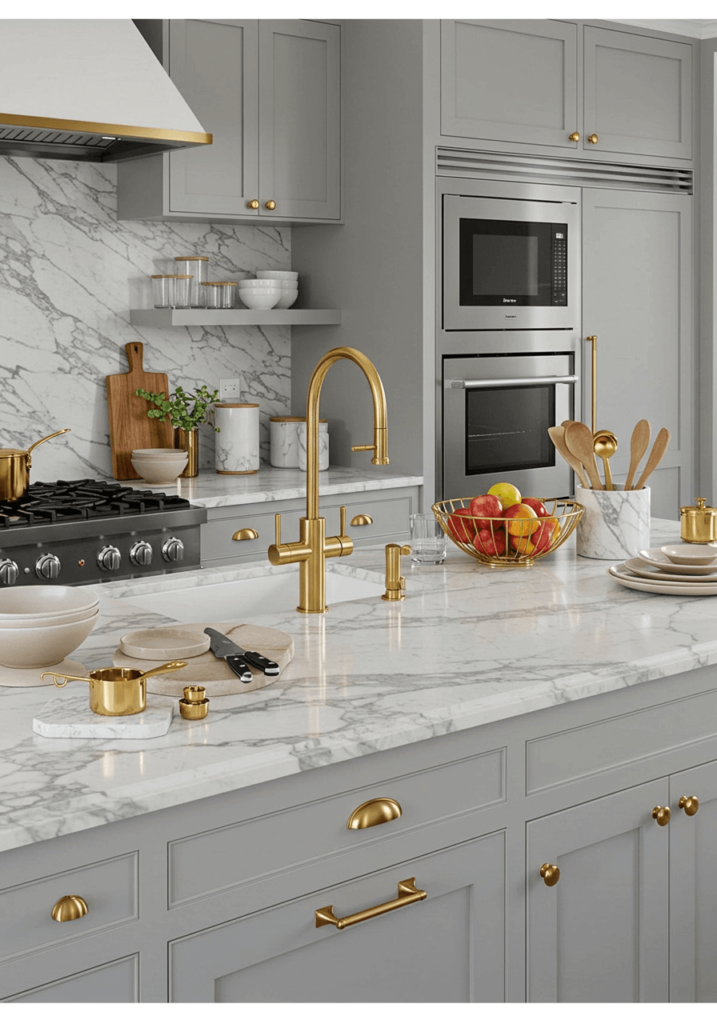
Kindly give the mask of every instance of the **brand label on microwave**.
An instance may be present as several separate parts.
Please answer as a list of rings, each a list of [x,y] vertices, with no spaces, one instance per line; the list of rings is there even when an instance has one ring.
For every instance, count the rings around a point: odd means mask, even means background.
[[[514,298],[505,298],[505,296],[502,300],[503,303],[511,303],[515,304],[518,300]]]

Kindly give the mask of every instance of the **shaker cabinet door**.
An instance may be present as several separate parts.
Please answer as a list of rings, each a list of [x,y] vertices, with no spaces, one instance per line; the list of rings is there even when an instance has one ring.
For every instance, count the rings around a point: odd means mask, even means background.
[[[387,869],[170,943],[170,1002],[323,1002],[333,1003],[394,1002],[502,1002],[504,997],[505,836],[499,832]],[[340,930],[333,924],[316,927],[316,911],[331,906],[339,919],[397,899],[398,883],[415,877],[415,887],[428,893],[425,900],[398,907]]]

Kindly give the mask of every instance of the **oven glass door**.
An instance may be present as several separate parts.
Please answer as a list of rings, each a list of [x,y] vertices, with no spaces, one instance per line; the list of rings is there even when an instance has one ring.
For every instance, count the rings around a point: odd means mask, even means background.
[[[493,484],[504,480],[514,483],[523,493],[541,497],[567,496],[572,490],[571,470],[557,453],[547,432],[548,428],[573,416],[574,391],[578,378],[573,372],[572,354],[523,356],[446,357],[444,361],[443,472],[443,497],[450,498],[473,496],[483,493]]]

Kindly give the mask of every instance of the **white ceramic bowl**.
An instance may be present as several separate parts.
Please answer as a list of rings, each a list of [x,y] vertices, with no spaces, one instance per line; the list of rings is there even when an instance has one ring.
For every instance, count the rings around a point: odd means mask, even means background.
[[[279,309],[288,309],[295,303],[298,297],[298,289],[282,289],[281,296],[276,306]]]
[[[238,288],[240,291],[244,289],[273,289],[282,287],[282,282],[277,280],[267,279],[246,279],[238,283]]]
[[[44,668],[60,663],[84,641],[96,624],[99,616],[96,614],[82,620],[58,625],[13,629],[0,629],[0,665],[12,668]]]
[[[256,271],[256,279],[273,280],[292,282],[298,282],[298,272],[288,271]]]
[[[0,632],[6,629],[29,629],[56,626],[80,622],[98,615],[99,609],[95,608],[87,612],[73,613],[68,612],[63,616],[56,616],[51,618],[29,617],[5,618],[0,623]]]
[[[187,465],[188,459],[188,451],[180,449],[164,449],[158,450],[166,454],[158,455],[153,452],[149,454],[139,454],[139,450],[132,452],[131,457],[132,466],[135,470],[149,485],[169,485],[174,484]]]
[[[60,624],[64,617],[77,618],[97,610],[99,605],[99,596],[93,591],[82,588],[66,586],[59,585],[33,585],[0,590],[0,628],[4,621],[15,619],[42,621],[55,620],[54,624]]]
[[[711,544],[691,544],[686,543],[682,544],[665,545],[660,549],[674,564],[695,565],[709,565],[717,560],[717,545]]]
[[[132,457],[137,456],[143,458],[170,459],[178,456],[187,454],[184,449],[170,448],[151,448],[149,449],[136,449],[131,452]]]
[[[269,293],[248,293],[240,294],[241,300],[247,308],[254,309],[270,309],[275,307],[281,298],[281,291],[279,290]]]

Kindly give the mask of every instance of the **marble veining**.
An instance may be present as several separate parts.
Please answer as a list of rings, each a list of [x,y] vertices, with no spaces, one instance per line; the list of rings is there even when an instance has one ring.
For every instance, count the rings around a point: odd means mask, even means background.
[[[12,848],[399,746],[666,677],[717,663],[717,597],[680,597],[649,594],[623,588],[607,575],[607,563],[576,556],[574,538],[530,569],[490,570],[450,545],[444,565],[416,567],[406,562],[407,598],[398,605],[373,598],[335,604],[326,616],[304,616],[292,611],[252,617],[252,621],[282,629],[294,637],[296,655],[279,680],[263,690],[212,699],[209,717],[197,723],[175,718],[167,735],[149,740],[44,738],[32,733],[32,720],[51,694],[43,688],[0,688],[0,850]],[[132,629],[168,623],[166,618],[131,604],[143,587],[196,586],[199,607],[201,585],[267,573],[266,563],[101,586],[100,622],[75,654],[89,669],[108,665],[121,634]],[[373,576],[384,571],[384,547],[359,549],[331,570]],[[679,539],[679,523],[652,520],[652,544],[658,546]],[[285,566],[288,587],[298,585]]]

